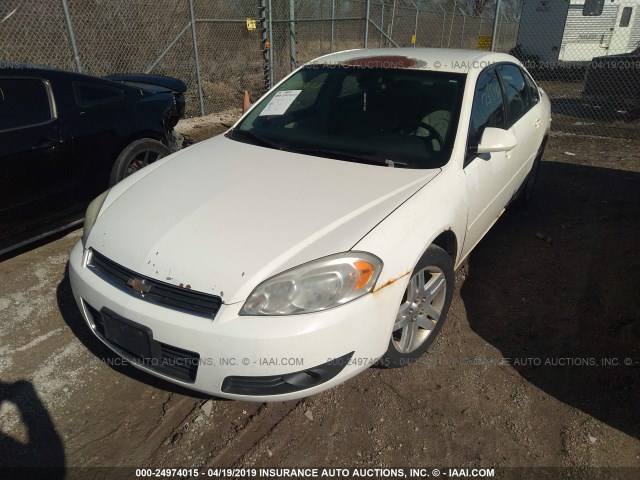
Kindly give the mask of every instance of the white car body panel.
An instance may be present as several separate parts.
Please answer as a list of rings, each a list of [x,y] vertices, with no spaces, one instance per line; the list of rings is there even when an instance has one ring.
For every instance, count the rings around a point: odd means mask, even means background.
[[[540,101],[510,129],[519,143],[511,151],[466,158],[469,121],[476,81],[483,68],[498,62],[520,63],[506,54],[474,51],[430,49],[374,49],[342,52],[315,59],[316,63],[336,63],[373,56],[389,55],[420,60],[413,69],[430,69],[439,61],[439,70],[467,74],[457,133],[449,162],[443,168],[430,170],[391,168],[323,158],[255,146],[219,136],[183,150],[145,168],[113,187],[85,244],[77,243],[70,256],[70,278],[74,295],[87,324],[96,333],[96,325],[86,305],[99,310],[104,307],[151,329],[155,340],[200,353],[201,358],[211,358],[216,366],[201,366],[194,383],[185,383],[135,363],[138,368],[176,383],[214,395],[256,401],[281,401],[307,396],[337,385],[368,367],[386,351],[399,304],[413,269],[431,243],[443,232],[451,232],[456,238],[455,267],[459,266],[505,208],[527,176],[550,126],[550,101],[540,88]],[[379,257],[384,265],[373,292],[344,305],[321,312],[299,315],[262,317],[238,316],[242,305],[258,284],[282,271],[319,258],[348,250],[366,251]],[[213,320],[150,303],[103,280],[85,265],[89,248],[137,273],[175,286],[187,285],[194,291],[221,296],[223,304]],[[337,376],[322,384],[292,393],[263,396],[250,396],[225,393],[220,389],[226,377],[280,375],[319,365],[352,351],[363,362],[348,364]],[[304,365],[261,365],[259,358],[304,358]],[[110,348],[127,359],[127,354],[97,335]],[[235,364],[221,364],[221,358],[234,358]]]
[[[288,317],[238,317],[242,304],[223,305],[214,320],[195,316],[144,302],[106,283],[83,265],[83,248],[79,242],[71,252],[69,274],[73,292],[82,314],[92,331],[96,331],[95,323],[87,309],[86,303],[98,309],[106,307],[149,327],[155,340],[199,352],[202,359],[212,363],[209,368],[200,367],[195,383],[183,382],[141,366],[129,355],[98,336],[108,347],[140,369],[171,382],[196,390],[232,399],[258,401],[284,401],[314,394],[343,382],[372,365],[388,345],[388,318],[395,315],[397,308],[394,300],[405,290],[400,282],[331,311]],[[224,393],[220,392],[223,379],[230,375],[253,375],[258,376],[277,375],[289,371],[296,371],[322,364],[351,351],[356,351],[361,362],[350,363],[339,375],[318,386],[295,393],[265,396],[250,396]],[[301,358],[304,364],[283,365],[281,360]],[[265,361],[275,358],[280,362],[277,366]],[[244,359],[249,359],[249,364],[243,365]]]
[[[460,257],[465,232],[467,215],[464,192],[465,188],[465,176],[461,170],[449,164],[443,168],[443,172],[429,184],[429,188],[423,189],[406,202],[399,214],[388,217],[354,247],[355,250],[370,252],[385,260],[385,267],[375,289],[397,282],[402,283],[404,290],[414,267],[432,241],[441,233],[451,229],[458,240],[458,257]],[[419,213],[424,211],[425,204],[429,206],[430,215],[426,216]],[[389,330],[393,327],[389,323]]]
[[[99,223],[92,229],[87,246],[135,272],[176,285],[188,285],[196,291],[220,295],[225,303],[243,302],[259,282],[289,268],[324,256],[349,250],[375,225],[438,174],[440,170],[413,170],[384,168],[297,154],[254,146],[219,136],[191,147],[191,154],[165,163],[138,181],[135,189],[127,189],[102,209]],[[110,239],[125,236],[133,240],[125,246]]]

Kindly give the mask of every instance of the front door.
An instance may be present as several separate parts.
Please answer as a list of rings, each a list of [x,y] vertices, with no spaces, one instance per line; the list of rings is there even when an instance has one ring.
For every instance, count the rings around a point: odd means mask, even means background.
[[[502,188],[508,184],[511,176],[510,159],[507,152],[497,152],[484,154],[468,154],[465,163],[466,190],[468,202],[468,211],[467,228],[463,250],[463,255],[473,248],[502,212],[510,194]],[[485,128],[489,127],[500,128],[506,128],[507,119],[500,82],[495,67],[490,67],[481,73],[477,81],[474,97],[469,132],[468,145],[471,151],[478,146]]]
[[[46,223],[55,219],[57,213],[65,208],[70,198],[71,174],[67,167],[68,146],[58,124],[54,98],[48,82],[35,78],[0,77],[0,250],[8,238],[26,231],[36,224]]]

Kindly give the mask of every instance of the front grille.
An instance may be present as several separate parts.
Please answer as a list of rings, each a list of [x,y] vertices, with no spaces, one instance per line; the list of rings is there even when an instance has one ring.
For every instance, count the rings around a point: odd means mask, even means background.
[[[160,342],[157,342],[161,350],[161,362],[156,366],[149,366],[159,372],[177,379],[193,383],[196,377],[200,359],[199,354]]]
[[[150,338],[150,350],[153,355],[149,358],[144,358],[129,351],[128,359],[133,363],[140,365],[167,376],[184,382],[193,383],[196,379],[200,358],[198,353],[190,351],[157,341]],[[84,303],[88,312],[92,318],[95,328],[96,333],[104,342],[121,350],[123,350],[121,346],[107,339],[105,333],[103,313],[85,302]]]
[[[178,309],[183,311],[213,318],[221,307],[222,300],[219,296],[198,292],[159,281],[136,273],[110,260],[95,250],[91,250],[88,266],[94,271],[124,291],[140,298],[168,307]],[[149,291],[142,294],[136,292],[127,283],[132,279],[143,280]]]

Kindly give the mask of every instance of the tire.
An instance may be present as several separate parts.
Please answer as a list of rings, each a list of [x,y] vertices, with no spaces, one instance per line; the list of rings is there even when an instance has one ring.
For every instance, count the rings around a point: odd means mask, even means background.
[[[431,244],[416,266],[412,274],[400,304],[387,350],[378,363],[381,367],[394,368],[408,365],[416,361],[432,344],[443,325],[452,301],[455,282],[453,263],[449,255],[439,247]],[[422,295],[416,295],[422,284]]]
[[[518,190],[512,202],[513,205],[519,208],[523,208],[529,204],[536,184],[541,161],[546,143],[546,139],[545,138],[534,160],[531,170]]]
[[[129,175],[171,153],[168,147],[159,141],[148,138],[142,138],[134,141],[130,144],[120,153],[113,166],[110,177],[110,186],[114,185]]]

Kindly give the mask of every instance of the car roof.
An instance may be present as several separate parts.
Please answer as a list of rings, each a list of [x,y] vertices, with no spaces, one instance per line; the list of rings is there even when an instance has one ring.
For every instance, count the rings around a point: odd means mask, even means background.
[[[0,59],[0,76],[27,77],[39,77],[55,81],[68,82],[73,81],[93,83],[112,86],[132,92],[138,93],[140,89],[153,94],[162,94],[173,91],[183,93],[188,89],[182,80],[173,77],[143,74],[116,74],[100,77],[74,71],[42,66],[35,64],[23,64],[15,62],[4,62]]]
[[[31,76],[40,77],[51,80],[67,82],[70,81],[77,81],[116,86],[130,91],[133,87],[125,85],[121,83],[107,78],[90,75],[69,70],[60,69],[53,67],[45,67],[35,64],[25,64],[9,62],[4,62],[0,61],[0,65],[4,67],[0,71],[0,76],[6,76],[27,77]]]
[[[3,66],[2,71],[2,75],[14,75],[19,76],[23,75],[56,76],[64,76],[86,78],[98,78],[95,77],[68,70],[61,69],[53,67],[47,67],[35,64],[27,63],[16,63],[7,61],[5,62],[0,62]]]
[[[494,63],[503,62],[510,62],[520,65],[519,61],[513,56],[502,53],[478,50],[449,49],[437,48],[377,48],[375,49],[357,49],[333,53],[312,60],[309,64],[353,65],[362,67],[381,68],[399,68],[460,73],[468,73],[474,70],[479,71]]]

